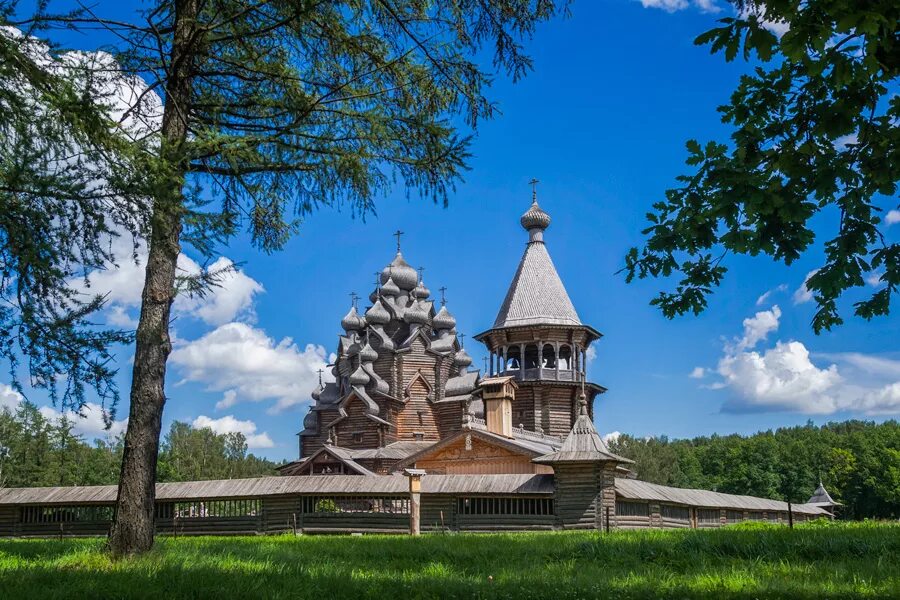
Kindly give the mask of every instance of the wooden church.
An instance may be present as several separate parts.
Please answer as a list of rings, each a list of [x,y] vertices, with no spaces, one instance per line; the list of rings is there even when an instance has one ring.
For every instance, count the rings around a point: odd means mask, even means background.
[[[300,459],[281,468],[282,475],[361,474],[390,474],[411,466],[435,474],[497,474],[552,473],[554,468],[540,458],[560,453],[577,422],[590,427],[590,443],[622,475],[628,474],[627,461],[610,453],[592,425],[594,399],[606,389],[585,379],[588,347],[602,336],[596,329],[582,323],[550,257],[544,237],[552,219],[534,200],[520,221],[528,236],[526,248],[492,327],[474,337],[486,346],[490,357],[487,374],[471,369],[472,361],[457,333],[457,323],[442,299],[438,307],[419,272],[407,263],[398,246],[395,258],[380,272],[366,310],[358,310],[356,299],[340,323],[344,333],[338,339],[332,382],[318,384],[300,434]]]

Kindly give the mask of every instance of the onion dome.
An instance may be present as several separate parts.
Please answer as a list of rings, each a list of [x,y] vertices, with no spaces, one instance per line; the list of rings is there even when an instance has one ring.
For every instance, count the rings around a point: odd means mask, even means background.
[[[523,228],[527,230],[537,229],[544,230],[550,225],[551,219],[548,213],[547,213],[541,209],[536,200],[534,200],[528,211],[524,213],[520,219],[520,222]]]
[[[404,313],[403,318],[406,322],[412,325],[420,325],[425,324],[428,320],[428,313],[425,308],[425,306],[422,302],[416,301]]]
[[[461,348],[455,355],[453,361],[456,366],[461,368],[470,366],[472,364],[473,360],[465,350],[466,349]]]
[[[390,315],[382,303],[380,299],[376,299],[371,307],[366,311],[365,318],[367,323],[374,325],[384,325],[390,322]]]
[[[401,289],[406,291],[413,290],[416,286],[418,282],[418,273],[403,258],[402,254],[399,251],[389,266],[384,269],[381,276],[383,284],[386,284],[389,279],[393,279],[394,283]]]
[[[378,299],[380,296],[380,289],[376,288],[369,294],[368,298],[371,303],[375,303]]]
[[[383,296],[392,297],[396,297],[400,295],[401,291],[400,289],[394,281],[393,277],[389,277],[382,285],[381,292]]]
[[[368,383],[370,379],[369,375],[365,373],[361,367],[359,367],[350,375],[349,380],[352,385],[363,386]]]
[[[378,354],[371,346],[367,341],[364,347],[360,350],[359,355],[361,361],[365,363],[369,363],[373,362],[378,358]]]
[[[365,320],[359,316],[354,305],[343,319],[342,318],[341,325],[345,331],[356,331],[363,328],[365,325]]]
[[[426,288],[423,282],[419,280],[419,282],[412,292],[413,296],[420,299],[424,299],[428,298],[431,294],[430,289]]]
[[[433,328],[436,330],[452,330],[456,325],[456,321],[455,319],[446,308],[446,306],[442,306],[438,313],[434,317],[432,321]]]

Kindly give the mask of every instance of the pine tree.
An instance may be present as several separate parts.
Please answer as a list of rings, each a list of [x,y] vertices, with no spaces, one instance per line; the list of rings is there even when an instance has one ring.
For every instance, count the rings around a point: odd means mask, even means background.
[[[169,317],[176,286],[176,259],[184,243],[205,253],[245,223],[255,244],[265,252],[280,249],[306,216],[320,206],[347,205],[356,216],[373,212],[375,199],[397,183],[427,198],[443,203],[466,167],[470,138],[458,133],[457,114],[472,127],[495,112],[485,94],[493,75],[474,61],[483,45],[494,44],[494,67],[517,80],[532,66],[520,42],[561,9],[552,0],[449,0],[443,3],[408,0],[348,0],[341,2],[283,0],[255,2],[172,0],[157,3],[135,23],[101,21],[123,40],[117,59],[129,73],[141,74],[164,101],[156,158],[148,164],[153,200],[146,276],[136,342],[129,418],[115,519],[109,539],[114,554],[139,553],[152,547],[154,484],[163,407],[166,361],[170,350]],[[38,22],[63,21],[74,27],[101,23],[92,13],[52,17],[45,15]],[[148,110],[148,102],[137,102],[134,113]],[[201,204],[215,197],[215,208]]]

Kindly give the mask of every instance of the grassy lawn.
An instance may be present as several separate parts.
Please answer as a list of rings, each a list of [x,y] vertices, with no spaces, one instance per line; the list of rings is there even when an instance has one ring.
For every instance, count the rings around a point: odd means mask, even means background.
[[[755,524],[715,530],[637,531],[607,534],[574,532],[490,535],[427,535],[415,539],[401,536],[323,537],[161,538],[151,555],[113,562],[103,553],[103,539],[47,540],[0,540],[0,599],[77,597],[82,598],[351,598],[578,598],[607,596],[617,598],[697,597],[718,598],[803,598],[900,597],[900,525],[846,524],[789,528]]]

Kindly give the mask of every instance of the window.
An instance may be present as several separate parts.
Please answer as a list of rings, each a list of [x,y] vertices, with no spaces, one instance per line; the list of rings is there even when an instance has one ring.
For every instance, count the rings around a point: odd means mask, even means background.
[[[458,513],[464,515],[553,515],[553,498],[494,497],[460,497],[458,501]]]
[[[174,502],[174,516],[179,519],[209,518],[218,517],[243,517],[256,516],[260,514],[260,499],[240,499],[236,500],[202,500],[186,502]]]
[[[716,524],[720,523],[720,510],[716,509],[697,509],[697,517],[698,523],[711,524]]]
[[[563,370],[572,370],[572,351],[570,347],[566,345],[562,345],[564,346],[560,346],[559,357],[559,368]]]
[[[58,523],[104,521],[111,521],[114,513],[114,506],[26,506],[21,508],[20,517],[22,523]]]
[[[750,520],[759,521],[764,520],[764,516],[763,513],[759,512],[750,512],[749,515]]]
[[[731,510],[726,510],[726,521],[729,523],[735,523],[743,521],[743,512],[739,511]]]
[[[630,517],[635,516],[645,517],[649,516],[649,503],[638,502],[616,501],[616,516]]]
[[[363,441],[363,432],[354,432],[352,435],[353,442],[356,443],[362,443]]]
[[[423,441],[424,439],[424,433],[422,432],[413,432],[413,437],[415,441]]]
[[[554,369],[556,368],[556,358],[555,349],[553,345],[549,344],[544,344],[542,354],[543,368]]]
[[[349,496],[303,496],[300,501],[302,513],[316,513],[373,513],[396,514],[409,514],[409,499],[401,497],[371,497]]]
[[[525,348],[524,364],[526,369],[533,369],[538,368],[538,350],[537,346],[533,344],[528,344]]]
[[[520,351],[518,346],[510,347],[507,352],[505,370],[519,370],[521,365],[521,356]]]
[[[661,517],[669,519],[686,521],[690,521],[690,511],[687,507],[662,504],[661,507]]]

